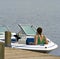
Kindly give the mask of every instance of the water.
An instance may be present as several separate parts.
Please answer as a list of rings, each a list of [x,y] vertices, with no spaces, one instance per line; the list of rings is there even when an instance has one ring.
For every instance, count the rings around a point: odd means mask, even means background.
[[[19,26],[18,28],[17,24],[33,24],[35,26],[41,26],[43,29],[43,33],[49,38],[57,44],[58,44],[59,47],[55,50],[50,53],[51,54],[55,55],[60,56],[60,26],[59,28],[60,24],[60,0],[0,0],[0,24],[3,25],[7,25],[8,28],[10,28],[10,31],[17,32],[19,31]]]

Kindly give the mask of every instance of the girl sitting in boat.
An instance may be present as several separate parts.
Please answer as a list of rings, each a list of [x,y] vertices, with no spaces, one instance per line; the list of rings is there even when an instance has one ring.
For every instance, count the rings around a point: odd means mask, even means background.
[[[34,43],[35,45],[40,44],[48,44],[48,40],[47,42],[46,38],[42,33],[42,29],[43,28],[39,27],[37,29],[37,34],[35,36]]]

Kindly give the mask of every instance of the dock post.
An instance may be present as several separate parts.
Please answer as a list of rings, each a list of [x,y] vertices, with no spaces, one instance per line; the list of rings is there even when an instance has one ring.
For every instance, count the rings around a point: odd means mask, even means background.
[[[11,32],[9,31],[5,31],[5,46],[7,47],[11,47]]]
[[[4,43],[2,42],[0,42],[0,59],[4,59]]]

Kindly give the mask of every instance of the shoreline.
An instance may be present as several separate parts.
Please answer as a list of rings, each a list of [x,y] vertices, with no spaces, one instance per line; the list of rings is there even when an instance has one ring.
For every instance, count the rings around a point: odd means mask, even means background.
[[[60,59],[60,56],[55,56],[50,54],[37,52],[33,51],[24,50],[18,49],[7,47],[5,47],[5,51],[4,56],[5,54],[5,59]]]

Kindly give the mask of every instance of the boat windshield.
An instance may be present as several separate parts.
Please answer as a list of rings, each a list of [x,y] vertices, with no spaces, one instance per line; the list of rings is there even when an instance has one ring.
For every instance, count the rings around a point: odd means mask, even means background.
[[[26,35],[35,35],[36,34],[36,30],[33,26],[29,25],[20,25],[20,26]]]
[[[0,32],[4,32],[8,30],[5,26],[0,26]]]

